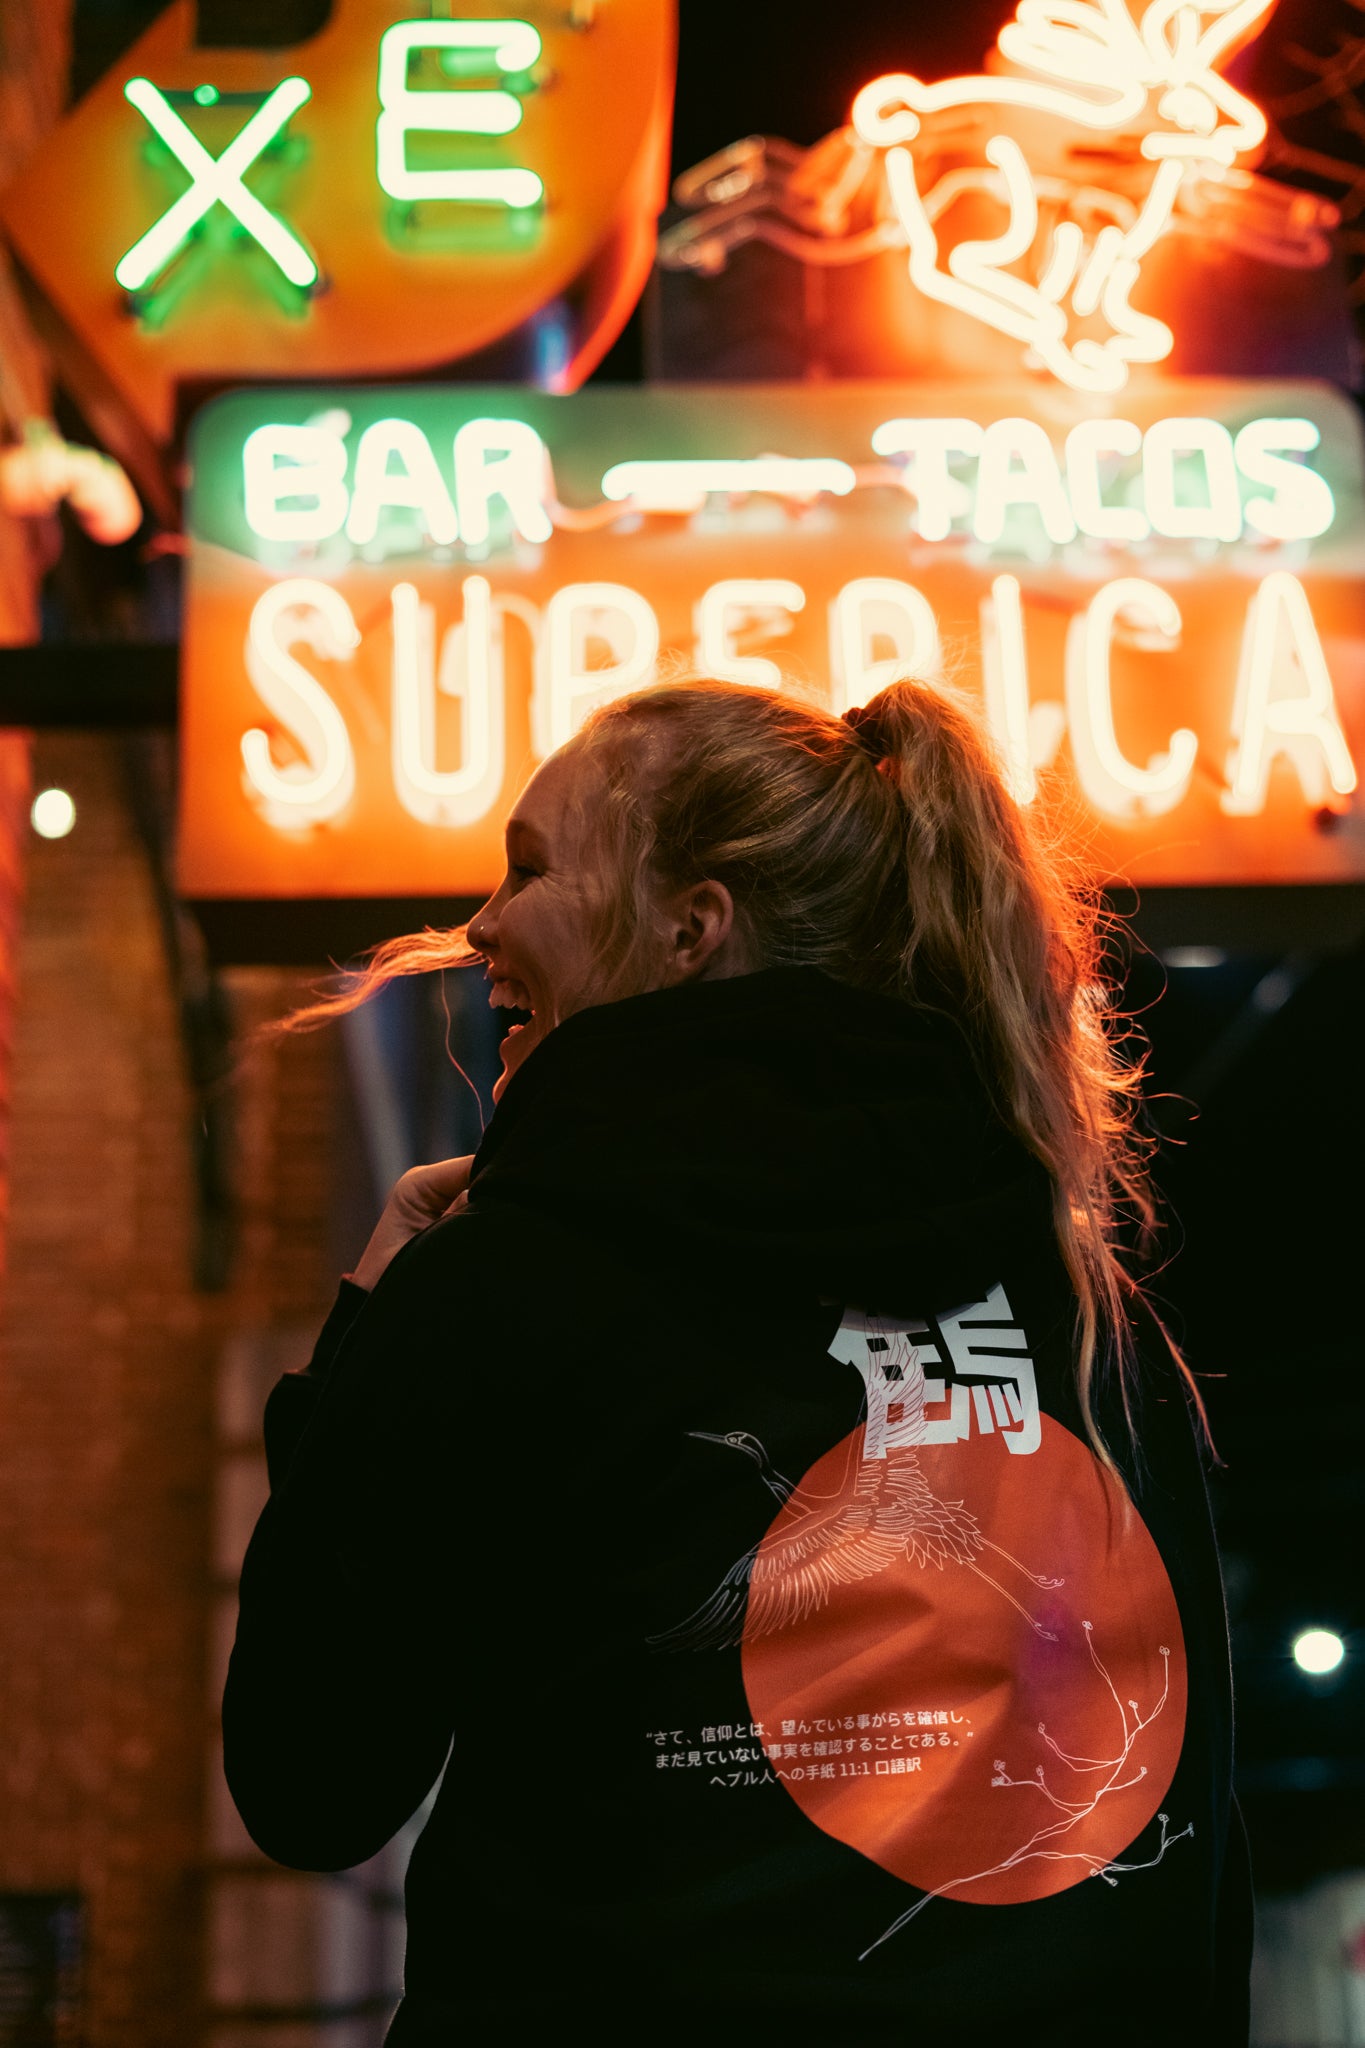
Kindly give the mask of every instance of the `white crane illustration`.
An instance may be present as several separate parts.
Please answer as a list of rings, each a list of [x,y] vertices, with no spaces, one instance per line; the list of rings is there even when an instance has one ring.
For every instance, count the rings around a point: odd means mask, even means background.
[[[788,1510],[783,1528],[769,1533],[740,1557],[708,1599],[685,1621],[648,1639],[657,1650],[719,1649],[782,1631],[822,1609],[840,1587],[876,1576],[902,1560],[941,1571],[950,1564],[969,1570],[1000,1594],[1045,1642],[1058,1638],[979,1563],[982,1552],[991,1550],[1038,1588],[1054,1589],[1065,1581],[1037,1574],[985,1535],[961,1500],[939,1500],[923,1474],[915,1444],[927,1435],[925,1377],[919,1353],[904,1333],[868,1317],[869,1346],[885,1358],[881,1371],[867,1374],[868,1413],[854,1440],[859,1465],[852,1487],[829,1497],[809,1495],[775,1469],[762,1442],[749,1431],[689,1432],[693,1437],[733,1449],[752,1461],[769,1493]]]

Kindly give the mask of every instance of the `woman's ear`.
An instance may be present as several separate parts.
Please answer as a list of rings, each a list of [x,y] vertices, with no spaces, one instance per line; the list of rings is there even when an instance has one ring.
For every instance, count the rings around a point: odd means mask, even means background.
[[[659,905],[668,944],[673,979],[680,982],[709,975],[714,978],[744,971],[731,893],[723,884],[709,879],[681,888]]]

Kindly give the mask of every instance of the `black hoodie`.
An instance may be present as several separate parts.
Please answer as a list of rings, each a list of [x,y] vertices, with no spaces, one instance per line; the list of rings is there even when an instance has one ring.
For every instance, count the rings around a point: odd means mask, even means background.
[[[1090,1451],[1074,1392],[1074,1299],[1055,1245],[1047,1175],[1001,1124],[951,1022],[803,969],[671,989],[580,1013],[552,1032],[511,1081],[476,1161],[468,1209],[405,1246],[370,1296],[346,1283],[307,1373],[285,1375],[266,1408],[272,1492],[247,1556],[223,1718],[229,1783],[248,1827],[266,1853],[300,1868],[341,1869],[376,1852],[441,1782],[409,1869],[406,1995],[390,2043],[520,2040],[575,2022],[602,2040],[746,2041],[773,2025],[788,2043],[1244,2043],[1250,1887],[1230,1789],[1231,1711],[1224,1609],[1199,1455],[1180,1379],[1144,1316],[1134,1452],[1112,1387],[1099,1409],[1126,1491]]]

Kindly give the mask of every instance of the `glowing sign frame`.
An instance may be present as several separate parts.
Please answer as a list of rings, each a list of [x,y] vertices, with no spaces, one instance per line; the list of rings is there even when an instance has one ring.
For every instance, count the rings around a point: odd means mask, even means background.
[[[1115,423],[1054,405],[1050,432],[1021,412],[1021,388],[919,387],[923,419],[900,415],[904,386],[593,390],[566,401],[504,388],[235,395],[209,407],[196,436],[186,660],[182,885],[193,896],[473,893],[496,878],[501,812],[526,765],[564,741],[595,703],[648,680],[662,651],[749,683],[791,672],[837,708],[865,700],[899,669],[979,676],[988,720],[1016,798],[1070,804],[1097,870],[1153,883],[1365,877],[1365,817],[1352,799],[1365,745],[1365,471],[1354,414],[1330,388],[1170,381]],[[1240,514],[1234,530],[1225,502],[1229,463]]]

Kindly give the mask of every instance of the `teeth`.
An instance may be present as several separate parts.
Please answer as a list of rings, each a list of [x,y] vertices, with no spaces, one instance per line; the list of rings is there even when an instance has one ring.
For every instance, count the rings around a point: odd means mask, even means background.
[[[528,992],[522,984],[508,979],[493,981],[489,996],[490,1008],[510,1008],[529,1011],[533,1009]]]

